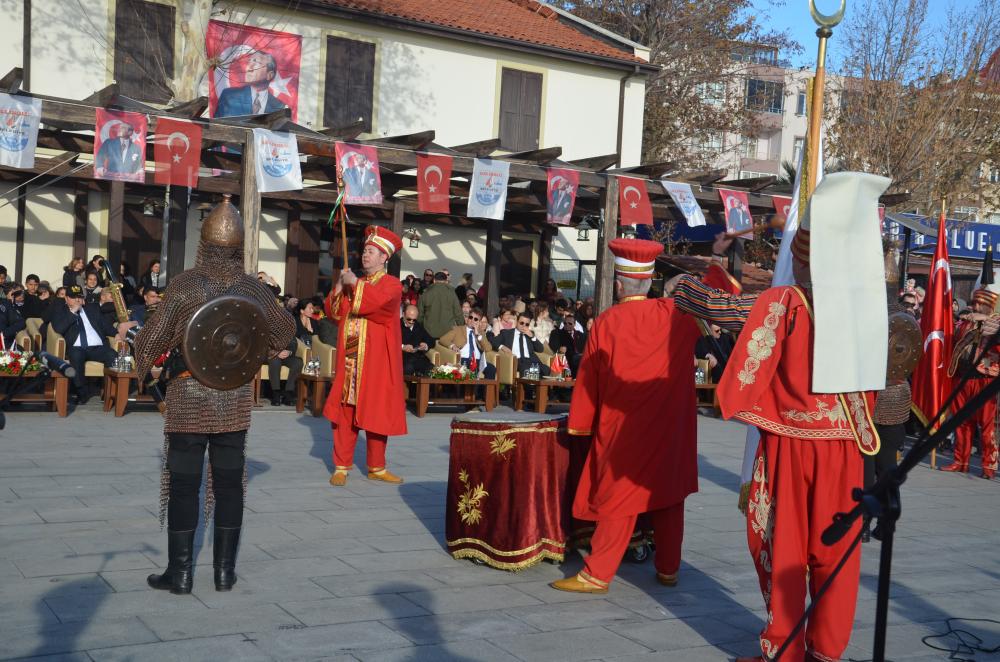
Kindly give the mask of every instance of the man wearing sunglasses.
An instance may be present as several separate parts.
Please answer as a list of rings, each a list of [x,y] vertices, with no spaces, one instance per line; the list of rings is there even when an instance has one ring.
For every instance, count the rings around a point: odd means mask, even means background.
[[[496,367],[486,362],[485,353],[495,349],[485,335],[487,321],[482,310],[478,308],[472,308],[466,320],[466,324],[457,326],[440,338],[439,342],[458,354],[460,363],[468,368],[474,365],[477,371],[487,379],[494,379],[496,375]]]
[[[534,337],[534,333],[530,327],[532,317],[531,313],[525,311],[518,315],[515,328],[511,329],[503,329],[497,334],[487,333],[488,340],[502,353],[512,353],[517,361],[517,369],[519,373],[523,373],[533,366],[537,366],[541,375],[546,376],[550,374],[549,368],[541,362],[536,353],[544,351],[544,345]]]

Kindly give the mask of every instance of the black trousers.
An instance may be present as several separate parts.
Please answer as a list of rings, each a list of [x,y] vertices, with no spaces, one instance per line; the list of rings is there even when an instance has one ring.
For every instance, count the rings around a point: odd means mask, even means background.
[[[880,451],[874,456],[864,456],[864,484],[866,488],[872,486],[879,476],[897,466],[896,457],[898,452],[902,447],[905,436],[905,424],[889,425],[876,424],[875,427],[881,441]]]
[[[205,451],[208,448],[215,501],[215,522],[217,527],[230,528],[241,528],[243,515],[243,478],[245,459],[246,430],[214,434],[180,433],[168,433],[167,467],[170,477],[170,495],[168,505],[168,530],[187,531],[197,528],[200,492]]]
[[[419,351],[414,353],[402,352],[403,375],[425,375],[432,369],[433,365],[424,352]]]
[[[303,362],[301,358],[293,354],[289,354],[289,356],[284,359],[275,358],[269,361],[268,365],[269,371],[269,381],[272,391],[272,397],[280,392],[281,388],[281,384],[280,371],[282,366],[287,367],[289,371],[285,386],[285,390],[290,393],[295,393],[296,384],[303,368]]]
[[[85,348],[75,346],[67,347],[66,351],[67,359],[77,373],[74,379],[74,383],[78,390],[85,388],[86,380],[84,373],[85,363],[88,361],[99,361],[106,367],[112,365],[117,355],[110,347],[103,345],[98,345]]]

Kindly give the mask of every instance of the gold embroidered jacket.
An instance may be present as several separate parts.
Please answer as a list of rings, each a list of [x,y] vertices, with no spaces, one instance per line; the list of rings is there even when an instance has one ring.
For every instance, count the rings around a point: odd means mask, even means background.
[[[779,436],[817,440],[854,439],[863,453],[875,454],[880,443],[870,415],[873,404],[872,393],[819,394],[811,392],[813,320],[810,305],[803,292],[798,287],[776,287],[768,290],[759,296],[753,307],[718,387],[718,394],[723,416],[738,419]]]

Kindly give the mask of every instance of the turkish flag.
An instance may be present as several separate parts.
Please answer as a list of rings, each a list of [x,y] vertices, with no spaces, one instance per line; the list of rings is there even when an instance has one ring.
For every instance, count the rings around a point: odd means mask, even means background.
[[[777,196],[772,196],[772,199],[777,219],[780,223],[778,230],[783,230],[785,226],[791,205],[793,200],[791,197]]]
[[[199,124],[162,117],[157,120],[154,144],[154,159],[155,163],[154,183],[164,185],[174,185],[195,188],[198,181],[202,135],[202,130]]]
[[[920,323],[923,340],[923,353],[914,371],[912,380],[913,410],[925,425],[936,415],[944,403],[952,387],[951,379],[948,375],[948,364],[951,358],[953,334],[952,290],[945,221],[945,214],[940,214],[938,226],[938,239],[930,271],[927,291]]]
[[[653,218],[651,204],[649,199],[645,180],[637,178],[619,177],[619,199],[620,219],[621,225],[634,225],[638,224],[653,225]]]
[[[446,155],[426,154],[417,154],[418,202],[418,208],[421,212],[450,214],[450,181],[452,170],[452,157]]]

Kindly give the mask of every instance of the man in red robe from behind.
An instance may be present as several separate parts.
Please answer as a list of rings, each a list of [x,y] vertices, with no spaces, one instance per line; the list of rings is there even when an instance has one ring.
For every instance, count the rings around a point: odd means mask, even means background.
[[[364,277],[360,279],[346,267],[326,302],[327,314],[339,324],[335,373],[332,388],[324,406],[324,416],[332,422],[334,441],[333,455],[335,470],[330,479],[331,486],[345,486],[351,468],[359,430],[365,430],[367,442],[367,475],[368,479],[401,484],[403,479],[386,470],[387,436],[407,434],[403,389],[400,316],[402,288],[400,281],[386,272],[385,266],[389,258],[403,246],[397,235],[383,227],[371,226],[366,230],[366,239],[361,257]]]
[[[573,517],[597,522],[584,568],[575,576],[551,583],[552,588],[571,592],[606,593],[626,550],[638,516],[649,512],[654,531],[656,572],[659,582],[670,587],[677,583],[683,533],[684,499],[697,490],[696,407],[692,358],[699,331],[694,319],[676,309],[670,299],[648,299],[655,258],[663,251],[662,244],[653,241],[617,239],[609,243],[615,258],[615,289],[618,303],[597,318],[587,341],[572,398],[568,424],[570,434],[593,437],[573,504]]]

